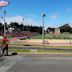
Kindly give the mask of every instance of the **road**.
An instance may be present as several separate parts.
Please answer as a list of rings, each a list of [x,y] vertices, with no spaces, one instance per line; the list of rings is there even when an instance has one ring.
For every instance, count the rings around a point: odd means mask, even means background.
[[[23,55],[19,55],[15,56],[11,56],[7,57],[6,56],[7,60],[6,64],[1,67],[0,68],[0,72],[72,72],[72,57],[39,57],[35,56],[37,57],[33,56],[34,57],[30,56],[27,56],[27,57]]]

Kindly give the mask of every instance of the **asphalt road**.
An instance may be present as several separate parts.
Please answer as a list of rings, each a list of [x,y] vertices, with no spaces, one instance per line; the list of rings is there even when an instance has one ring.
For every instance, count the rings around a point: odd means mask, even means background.
[[[50,57],[52,58],[48,57],[50,58],[46,57],[48,58],[44,57],[40,58],[41,57],[37,58],[39,57],[29,57],[31,58],[26,58],[25,60],[17,62],[16,64],[11,67],[13,68],[11,68],[6,72],[72,72],[72,59],[62,58],[56,58]]]
[[[22,54],[22,56],[18,55],[17,56],[13,56],[7,57],[7,61],[6,64],[1,67],[0,68],[0,72],[72,72],[72,57],[31,57],[33,56],[27,57],[25,55],[25,58]]]

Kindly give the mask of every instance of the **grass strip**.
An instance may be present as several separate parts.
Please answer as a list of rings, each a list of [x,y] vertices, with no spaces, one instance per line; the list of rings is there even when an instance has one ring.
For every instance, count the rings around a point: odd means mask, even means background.
[[[43,46],[41,45],[36,45],[24,44],[11,44],[9,45],[16,46],[21,46],[25,47],[23,46],[31,47],[35,47],[42,48]],[[44,47],[45,48],[72,48],[72,46],[50,46],[44,45]]]
[[[40,52],[53,53],[72,53],[71,49],[70,51],[68,50],[39,50],[33,51],[25,49],[17,49],[11,48],[13,49],[9,49],[9,52],[23,52],[21,53],[29,52],[27,53],[32,52]]]

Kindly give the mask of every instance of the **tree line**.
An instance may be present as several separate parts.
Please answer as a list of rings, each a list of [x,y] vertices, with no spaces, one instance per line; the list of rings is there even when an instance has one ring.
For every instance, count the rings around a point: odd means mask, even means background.
[[[38,26],[26,25],[20,24],[20,25],[16,22],[12,22],[9,24],[5,23],[6,29],[7,31],[9,27],[10,29],[10,27],[16,29],[20,29],[18,30],[24,31],[37,32],[40,34],[42,34],[42,26]],[[61,33],[67,32],[72,33],[72,28],[69,24],[65,24],[59,27]],[[49,27],[44,31],[47,33],[56,31],[55,30],[55,28]],[[0,24],[0,31],[3,31],[4,30],[4,26],[1,22]]]
[[[59,27],[61,33],[67,32],[72,33],[72,28],[69,24],[65,24]],[[55,30],[55,28],[50,27],[49,26],[46,30],[47,33],[52,31],[53,33]]]
[[[6,30],[8,30],[8,28],[12,28],[17,29],[23,31],[24,31],[37,32],[37,33],[42,34],[42,27],[41,26],[37,26],[27,25],[20,24],[20,25],[16,22],[12,22],[9,24],[5,23]],[[0,25],[0,31],[4,31],[4,26],[1,22]]]

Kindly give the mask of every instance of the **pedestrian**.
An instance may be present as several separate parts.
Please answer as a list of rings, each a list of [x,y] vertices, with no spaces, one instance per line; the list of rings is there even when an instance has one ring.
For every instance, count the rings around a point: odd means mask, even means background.
[[[2,55],[4,55],[8,56],[8,41],[7,36],[4,36],[2,40]],[[5,53],[6,50],[6,55]]]

